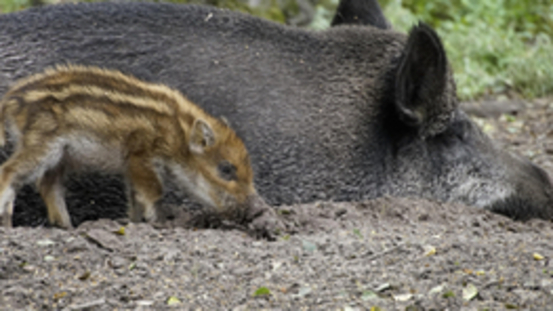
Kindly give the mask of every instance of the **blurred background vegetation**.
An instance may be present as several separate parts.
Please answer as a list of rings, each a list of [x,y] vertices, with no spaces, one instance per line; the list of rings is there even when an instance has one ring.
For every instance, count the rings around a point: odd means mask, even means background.
[[[385,14],[396,30],[407,32],[410,27],[419,20],[427,22],[437,30],[443,41],[455,71],[459,96],[465,100],[489,95],[505,93],[520,95],[529,98],[553,95],[553,1],[549,0],[379,0]],[[282,23],[315,29],[328,28],[339,0],[156,0],[148,0],[158,2],[192,3],[213,5],[234,10],[238,10]],[[0,0],[0,12],[11,12],[34,6],[78,1],[64,0]],[[110,0],[116,2],[123,2],[131,0]],[[79,0],[89,2],[102,0]]]

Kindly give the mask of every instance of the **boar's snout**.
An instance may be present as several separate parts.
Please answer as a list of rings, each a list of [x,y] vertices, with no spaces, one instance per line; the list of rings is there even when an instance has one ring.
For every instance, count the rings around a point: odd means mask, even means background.
[[[518,220],[526,220],[534,218],[553,220],[553,181],[548,173],[543,169],[527,160],[523,160],[519,170],[515,169],[512,177],[516,186],[515,194],[501,201],[497,202],[491,206],[491,210]]]
[[[553,183],[550,175],[543,169],[536,165],[531,162],[528,161],[531,170],[533,170],[535,178],[539,180],[543,185],[544,189],[551,194],[552,191],[553,193]]]

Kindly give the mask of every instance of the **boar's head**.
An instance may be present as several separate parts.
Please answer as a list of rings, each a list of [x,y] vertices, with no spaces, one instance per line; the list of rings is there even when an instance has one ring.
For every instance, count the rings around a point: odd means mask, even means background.
[[[444,49],[437,34],[427,25],[421,23],[411,29],[405,47],[387,76],[387,87],[382,103],[388,108],[384,114],[384,133],[392,143],[393,148],[387,161],[390,168],[390,194],[408,195],[412,191],[427,197],[449,202],[459,202],[488,209],[518,219],[527,219],[535,217],[553,219],[553,189],[550,178],[545,171],[528,161],[502,150],[482,132],[458,106],[454,82]]]

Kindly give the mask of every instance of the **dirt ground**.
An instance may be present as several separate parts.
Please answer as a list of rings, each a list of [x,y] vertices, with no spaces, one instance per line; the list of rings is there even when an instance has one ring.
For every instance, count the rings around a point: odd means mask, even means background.
[[[289,231],[271,241],[255,238],[240,229],[198,229],[169,226],[159,227],[146,224],[129,224],[124,221],[104,220],[83,223],[75,230],[20,227],[8,230],[0,228],[0,310],[30,309],[57,310],[172,309],[195,310],[500,310],[508,309],[551,310],[553,305],[553,224],[539,219],[523,223],[471,207],[405,198],[383,198],[369,202],[339,203],[323,202],[277,208]],[[484,130],[507,148],[527,156],[553,174],[553,99],[543,99],[530,102],[512,101],[504,102],[496,99],[485,103],[470,103],[464,105]]]

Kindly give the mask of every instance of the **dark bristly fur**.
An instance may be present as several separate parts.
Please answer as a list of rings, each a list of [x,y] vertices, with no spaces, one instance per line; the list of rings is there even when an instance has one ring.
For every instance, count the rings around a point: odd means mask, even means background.
[[[517,211],[526,206],[520,218],[553,217],[552,185],[535,166],[498,148],[459,108],[452,74],[440,39],[430,27],[416,24],[407,36],[389,29],[379,22],[381,13],[369,8],[377,3],[370,0],[367,10],[360,11],[357,19],[370,26],[354,25],[345,9],[340,12],[344,18],[339,27],[317,32],[285,26],[243,14],[209,7],[155,3],[103,3],[53,6],[0,16],[0,93],[4,93],[14,80],[63,61],[114,68],[146,80],[167,84],[181,91],[212,115],[225,116],[246,145],[251,157],[258,193],[271,205],[311,202],[316,200],[351,201],[370,199],[384,195],[424,197],[449,202],[457,202],[500,211]],[[102,190],[104,202],[114,200],[110,206],[120,204],[114,178],[86,178],[86,185]],[[19,200],[21,224],[29,223],[36,205],[31,197]],[[90,189],[76,187],[72,189],[83,197],[90,196]],[[343,7],[355,8],[359,2],[342,0]],[[98,206],[98,215],[106,215],[105,206]]]

